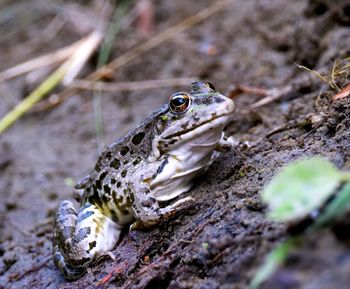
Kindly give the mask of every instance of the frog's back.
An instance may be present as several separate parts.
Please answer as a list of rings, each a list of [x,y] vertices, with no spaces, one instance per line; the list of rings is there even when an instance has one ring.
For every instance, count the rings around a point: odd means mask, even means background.
[[[113,214],[115,210],[114,206],[116,206],[118,211],[124,212],[127,215],[130,211],[130,207],[133,200],[133,196],[128,189],[128,181],[131,174],[141,164],[147,160],[151,152],[151,144],[153,133],[153,125],[158,116],[164,112],[166,105],[155,112],[145,120],[136,128],[104,149],[104,150],[99,156],[94,168],[90,173],[82,182],[80,186],[78,184],[78,190],[81,190],[82,198],[82,203],[93,203],[108,215]]]

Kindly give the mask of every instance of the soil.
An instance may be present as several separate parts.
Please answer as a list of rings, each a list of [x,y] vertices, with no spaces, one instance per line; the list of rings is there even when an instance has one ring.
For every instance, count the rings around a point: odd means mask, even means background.
[[[27,114],[0,137],[0,288],[113,288],[144,289],[159,288],[232,289],[245,288],[268,252],[286,236],[286,225],[272,222],[265,218],[266,207],[261,201],[259,195],[263,187],[282,166],[296,159],[314,155],[323,155],[341,169],[350,169],[350,97],[332,102],[329,98],[336,92],[314,75],[299,68],[296,63],[323,73],[329,73],[335,60],[350,56],[350,6],[348,1],[315,0],[277,1],[266,0],[254,1],[235,0],[224,9],[166,43],[160,45],[119,69],[111,77],[113,81],[131,81],[193,76],[210,81],[222,92],[228,94],[233,84],[282,89],[290,84],[292,91],[276,101],[254,110],[247,110],[249,105],[261,99],[257,96],[243,95],[236,98],[237,112],[228,129],[237,139],[254,144],[251,148],[240,148],[223,154],[197,182],[189,194],[196,197],[196,203],[188,205],[181,214],[149,231],[125,232],[114,251],[115,260],[105,259],[94,266],[79,280],[71,282],[65,280],[52,262],[52,216],[60,200],[73,199],[71,183],[85,176],[94,165],[98,155],[92,96],[91,92],[80,92],[53,109]],[[58,7],[66,11],[77,11],[86,18],[96,10],[97,1],[3,1],[0,14],[1,70],[26,60],[69,44],[85,35],[87,28],[69,22],[50,40],[43,30],[60,13]],[[340,226],[304,236],[300,245],[262,288],[345,289],[350,288],[350,256],[349,237],[343,234],[350,227]],[[131,92],[103,93],[102,98],[102,113],[106,145],[134,127],[179,89],[189,89],[173,87]],[[156,0],[154,4],[155,34],[177,23],[210,5],[214,1]],[[35,86],[27,75],[1,84],[0,116],[4,115]],[[151,35],[145,36],[132,25],[122,28],[113,49],[112,59],[145,40]],[[310,113],[324,116],[324,121],[316,126],[304,126],[282,132],[266,138],[266,134],[273,129],[292,121],[304,121]],[[85,75],[96,67],[96,55],[81,74]],[[342,88],[347,82],[346,75],[336,80]]]

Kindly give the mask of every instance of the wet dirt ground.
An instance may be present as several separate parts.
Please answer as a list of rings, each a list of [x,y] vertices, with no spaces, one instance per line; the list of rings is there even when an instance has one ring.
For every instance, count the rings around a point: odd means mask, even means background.
[[[255,144],[251,149],[239,149],[222,154],[205,175],[199,178],[189,194],[196,197],[196,204],[189,204],[184,211],[151,231],[125,233],[113,252],[117,260],[106,259],[91,268],[90,272],[75,282],[67,282],[53,264],[51,256],[52,215],[60,200],[73,198],[69,179],[78,180],[87,174],[94,165],[98,154],[91,92],[79,92],[54,109],[28,114],[0,137],[0,288],[161,288],[231,289],[245,288],[271,248],[286,236],[285,225],[269,222],[265,217],[265,207],[258,196],[263,186],[285,164],[299,158],[314,155],[323,155],[339,168],[350,169],[350,97],[333,102],[329,99],[335,92],[311,73],[301,70],[296,63],[328,74],[334,61],[350,56],[350,7],[348,1],[276,1],[268,0],[254,1],[234,0],[223,10],[124,66],[113,74],[112,81],[130,81],[179,77],[194,77],[211,81],[221,93],[229,93],[233,83],[270,88],[282,88],[292,84],[292,92],[263,107],[247,111],[249,105],[261,99],[257,96],[243,95],[236,98],[237,112],[228,129],[237,139]],[[350,288],[350,250],[348,238],[341,238],[331,229],[325,229],[317,233],[305,237],[297,250],[293,251],[286,262],[262,288],[345,289]],[[86,31],[73,29],[68,22],[54,39],[46,41],[37,37],[58,11],[52,8],[42,9],[28,29],[23,29],[25,16],[39,7],[41,1],[30,1],[27,8],[12,12],[19,17],[1,18],[0,70],[25,60],[68,44],[82,37]],[[102,98],[102,112],[106,145],[137,125],[175,91],[189,87],[176,88],[163,88],[133,92],[103,93]],[[155,27],[157,33],[210,5],[213,1],[166,1],[154,1]],[[26,78],[22,77],[1,84],[0,117],[6,113],[32,89]],[[132,25],[121,30],[113,50],[113,58],[146,40]],[[309,113],[323,116],[324,121],[315,129],[310,125],[276,134],[269,138],[263,138],[270,130],[294,120],[303,121]],[[34,49],[28,49],[22,44],[33,40],[44,41]],[[83,73],[93,70],[97,62],[94,58]],[[81,13],[89,12],[91,2],[82,5]],[[71,1],[61,2],[63,7],[76,8]],[[346,76],[337,80],[340,87],[346,85]],[[10,28],[20,24],[22,28],[14,33]],[[214,52],[207,50],[208,46],[215,48]]]

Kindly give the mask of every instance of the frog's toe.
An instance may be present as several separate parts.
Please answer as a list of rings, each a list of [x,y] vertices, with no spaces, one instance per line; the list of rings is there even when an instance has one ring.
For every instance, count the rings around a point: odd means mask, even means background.
[[[86,268],[74,268],[67,264],[63,256],[57,248],[56,249],[53,258],[53,260],[56,266],[62,271],[64,275],[67,280],[75,280],[79,278],[86,272]]]
[[[114,255],[112,251],[105,251],[107,252],[103,252],[98,258],[98,262],[99,261],[103,259],[109,258],[114,261],[117,258]]]

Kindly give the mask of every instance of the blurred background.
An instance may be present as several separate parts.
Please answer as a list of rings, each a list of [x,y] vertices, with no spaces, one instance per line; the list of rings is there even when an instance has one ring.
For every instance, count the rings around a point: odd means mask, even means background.
[[[347,83],[349,72],[350,38],[350,5],[348,1],[307,0],[287,1],[260,0],[176,1],[167,0],[79,1],[39,0],[11,1],[1,0],[0,8],[0,219],[0,288],[95,288],[95,282],[113,269],[111,262],[74,284],[66,283],[51,261],[52,215],[60,199],[72,199],[72,185],[90,171],[103,148],[136,126],[155,109],[166,102],[174,92],[189,90],[191,81],[199,79],[209,81],[222,93],[235,97],[237,112],[229,129],[239,140],[254,142],[276,127],[304,116],[326,110],[329,115],[335,115],[333,124],[300,145],[299,138],[307,132],[303,128],[278,136],[272,141],[260,144],[247,154],[230,153],[215,163],[198,192],[204,205],[190,216],[181,218],[182,226],[168,228],[169,234],[152,245],[163,251],[184,236],[202,215],[210,221],[213,202],[217,212],[229,212],[226,219],[218,217],[185,248],[176,248],[184,254],[196,252],[198,258],[186,265],[178,263],[157,275],[159,286],[149,281],[138,285],[125,275],[108,286],[127,288],[244,288],[269,247],[283,235],[283,227],[265,221],[258,194],[265,181],[283,164],[300,156],[321,153],[333,160],[340,167],[349,167],[349,149],[347,125],[349,103],[346,98],[341,108],[333,108],[328,99]],[[329,233],[313,238],[290,265],[280,271],[266,288],[348,288],[350,257],[344,244],[339,245]],[[270,88],[288,92],[256,109],[252,108]],[[239,244],[235,247],[226,238],[249,235],[260,236],[249,245]],[[239,86],[255,87],[264,92],[235,96]],[[220,239],[221,247],[211,256],[201,244],[217,244]],[[144,261],[127,271],[137,279],[137,272],[148,262]],[[20,113],[5,116],[24,100]],[[213,192],[211,199],[204,202],[207,191]],[[332,71],[340,72],[332,80]],[[303,259],[304,254],[314,254],[309,258]],[[212,256],[222,253],[218,260]],[[311,70],[317,71],[323,78],[316,75]],[[133,243],[136,248],[142,240]],[[162,281],[168,275],[169,283]],[[245,230],[235,227],[239,223]],[[320,241],[321,247],[313,246]],[[316,271],[319,279],[315,281]]]

